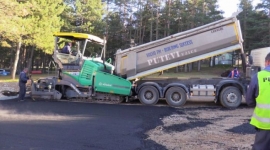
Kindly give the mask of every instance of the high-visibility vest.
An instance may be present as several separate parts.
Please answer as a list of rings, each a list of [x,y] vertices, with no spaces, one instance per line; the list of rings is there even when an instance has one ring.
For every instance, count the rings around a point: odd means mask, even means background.
[[[252,117],[250,123],[251,124],[259,129],[270,130],[270,72],[263,70],[258,73],[258,80],[259,94],[257,98],[256,99],[256,106]]]

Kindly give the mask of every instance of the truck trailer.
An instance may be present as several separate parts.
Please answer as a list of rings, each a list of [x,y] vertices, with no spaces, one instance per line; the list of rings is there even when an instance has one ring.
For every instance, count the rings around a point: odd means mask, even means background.
[[[243,42],[240,24],[235,15],[231,17],[219,20],[190,30],[171,35],[165,38],[123,50],[118,50],[115,55],[115,62],[113,66],[112,59],[105,60],[106,40],[93,35],[81,33],[69,33],[63,32],[55,33],[55,46],[53,56],[54,61],[58,67],[58,75],[53,77],[40,78],[36,82],[32,82],[30,94],[32,98],[41,98],[58,100],[65,99],[76,101],[94,101],[114,103],[118,103],[138,98],[143,105],[154,105],[161,99],[165,99],[168,104],[173,107],[183,106],[187,100],[202,99],[214,100],[212,102],[220,102],[224,107],[231,108],[238,107],[241,103],[247,89],[248,78],[244,77],[238,79],[226,78],[218,78],[202,79],[198,78],[188,79],[179,79],[175,78],[165,79],[141,79],[145,76],[178,66],[204,59],[221,54],[238,50],[241,52],[244,74],[246,67],[245,55],[242,44]],[[71,54],[63,54],[59,45],[61,39],[67,39],[73,42],[77,42],[76,47]],[[99,57],[86,56],[87,46],[88,43],[102,46],[101,53]]]

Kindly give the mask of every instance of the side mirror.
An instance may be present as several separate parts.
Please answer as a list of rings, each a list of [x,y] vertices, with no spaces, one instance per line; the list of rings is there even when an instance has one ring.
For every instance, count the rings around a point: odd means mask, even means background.
[[[249,55],[248,58],[248,64],[251,65],[253,64],[253,57]]]
[[[247,78],[251,78],[252,76],[252,68],[250,67],[246,67],[246,76]]]
[[[110,57],[107,61],[107,63],[110,63],[111,65],[112,59]]]

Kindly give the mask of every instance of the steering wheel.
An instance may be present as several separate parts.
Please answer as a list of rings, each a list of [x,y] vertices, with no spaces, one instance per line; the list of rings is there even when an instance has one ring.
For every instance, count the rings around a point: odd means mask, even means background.
[[[71,54],[74,56],[76,56],[78,52],[76,51],[71,50]]]

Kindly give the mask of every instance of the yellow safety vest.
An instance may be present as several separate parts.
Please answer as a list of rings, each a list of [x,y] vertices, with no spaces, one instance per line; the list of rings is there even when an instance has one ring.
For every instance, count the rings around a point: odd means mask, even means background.
[[[250,124],[260,129],[269,130],[270,130],[270,72],[263,70],[258,73],[258,80],[259,94],[257,98],[256,99],[256,107],[255,107],[253,115],[251,119]]]

